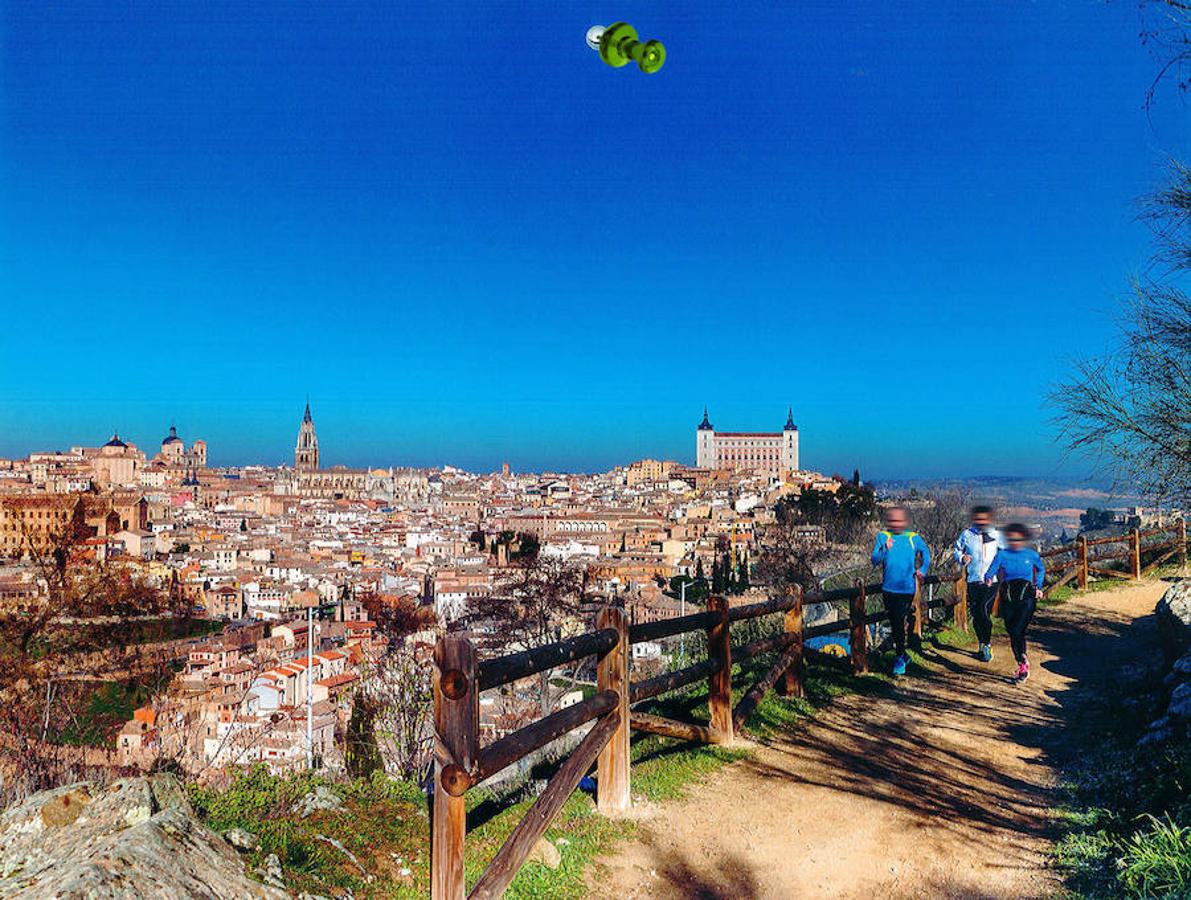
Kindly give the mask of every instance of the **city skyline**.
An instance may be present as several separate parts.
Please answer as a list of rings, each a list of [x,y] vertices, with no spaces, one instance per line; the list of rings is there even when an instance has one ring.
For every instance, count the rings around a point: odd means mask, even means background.
[[[630,79],[594,60],[582,36],[607,10],[532,4],[527,19],[542,40],[534,60],[511,59],[498,35],[512,26],[504,12],[478,4],[411,10],[249,4],[232,18],[205,4],[126,9],[90,2],[63,8],[17,2],[0,9],[4,46],[0,114],[0,266],[10,326],[0,332],[0,456],[105,439],[114,426],[143,442],[170,422],[211,442],[213,463],[284,461],[292,440],[292,410],[309,391],[325,436],[326,464],[408,464],[597,471],[644,456],[687,459],[690,427],[704,406],[735,428],[769,430],[789,403],[805,431],[808,466],[894,477],[985,474],[1084,475],[1087,463],[1063,458],[1041,398],[1077,355],[1102,351],[1113,340],[1111,314],[1133,273],[1146,270],[1149,238],[1135,201],[1161,182],[1163,164],[1191,144],[1184,106],[1166,94],[1142,108],[1157,63],[1137,42],[1136,11],[1122,4],[1071,3],[984,10],[962,3],[747,6],[730,14],[703,2],[678,10],[633,4],[617,13],[667,40],[665,70]],[[404,43],[411,27],[421,35],[416,55]]]
[[[382,448],[379,456],[366,458],[352,456],[350,446],[345,454],[332,445],[330,456],[322,457],[322,451],[329,445],[320,437],[314,441],[312,469],[353,468],[441,469],[449,466],[471,473],[497,472],[505,464],[518,473],[596,474],[626,467],[637,461],[652,459],[675,462],[687,466],[700,466],[697,448],[692,442],[691,432],[701,436],[710,416],[705,408],[700,423],[686,427],[682,440],[669,443],[685,443],[686,447],[672,454],[644,452],[628,458],[615,458],[602,467],[585,468],[556,465],[522,466],[508,458],[486,460],[482,454],[472,457],[432,459],[426,455],[396,458],[385,456]],[[110,439],[119,439],[151,457],[164,442],[176,442],[178,446],[197,441],[203,445],[204,465],[210,440],[202,428],[192,431],[172,419],[159,438],[150,430],[134,433],[117,426],[100,435],[91,435],[56,446],[32,447],[12,453],[0,453],[0,458],[25,459],[31,454],[65,451],[73,447],[99,447]],[[918,473],[872,472],[858,463],[823,466],[810,461],[799,467],[805,471],[848,476],[857,468],[879,481],[931,480],[1036,477],[1062,482],[1069,481],[1110,488],[1105,481],[1088,472],[1029,473],[1011,472],[970,472],[935,475]],[[301,414],[291,422],[289,442],[271,457],[249,458],[231,458],[216,445],[210,455],[210,465],[219,468],[262,467],[300,469],[295,460],[295,433],[301,454],[303,437],[311,426],[311,419],[322,419],[312,411],[312,401],[307,399]],[[782,428],[774,428],[770,422],[754,428],[724,420],[728,427],[718,429],[715,433],[728,438],[748,437],[779,440],[795,422],[794,409],[788,405]],[[800,423],[793,429],[797,435],[803,433]]]

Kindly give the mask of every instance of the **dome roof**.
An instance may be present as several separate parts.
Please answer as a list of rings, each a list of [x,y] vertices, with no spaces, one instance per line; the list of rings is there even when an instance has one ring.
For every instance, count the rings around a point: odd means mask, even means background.
[[[112,437],[107,443],[103,445],[104,447],[121,448],[126,448],[127,444],[122,441],[119,437],[118,432],[115,432]]]
[[[177,436],[176,427],[171,424],[168,436],[162,440],[162,445],[177,443],[182,443],[182,440]]]

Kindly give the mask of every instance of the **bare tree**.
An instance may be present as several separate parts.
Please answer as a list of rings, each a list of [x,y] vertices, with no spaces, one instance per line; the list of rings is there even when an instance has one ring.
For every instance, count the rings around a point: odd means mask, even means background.
[[[521,559],[507,570],[505,577],[499,581],[490,595],[479,600],[468,618],[469,623],[480,628],[486,636],[484,643],[496,652],[510,652],[539,646],[559,640],[579,621],[585,595],[584,570],[569,562],[536,554]],[[540,678],[539,700],[544,714],[552,710],[556,692],[550,686],[550,673],[543,673]]]
[[[914,530],[920,533],[932,553],[931,569],[936,571],[952,565],[954,561],[951,548],[959,534],[968,526],[972,495],[966,488],[949,488],[930,492],[925,495],[926,503],[914,510]]]
[[[1191,3],[1185,0],[1138,0],[1142,26],[1140,34],[1142,44],[1153,54],[1159,68],[1145,95],[1145,104],[1147,108],[1153,105],[1157,90],[1163,82],[1173,81],[1178,91],[1186,92],[1191,84]]]
[[[758,580],[777,591],[783,591],[793,585],[799,585],[808,592],[817,588],[819,578],[830,570],[845,564],[861,562],[867,540],[871,537],[877,519],[875,497],[871,487],[842,482],[836,492],[809,490],[796,497],[782,498],[774,507],[775,521],[764,529],[760,537],[761,551],[757,567]]]
[[[37,540],[26,531],[22,543],[39,590],[31,598],[0,606],[0,747],[0,783],[6,800],[72,780],[89,766],[87,748],[62,744],[59,738],[78,723],[70,690],[82,676],[119,675],[145,670],[153,660],[141,659],[144,648],[134,642],[137,617],[169,615],[170,597],[123,567],[87,558],[85,540],[92,535],[84,523],[81,503],[60,531]]]
[[[1119,336],[1115,347],[1106,355],[1078,360],[1070,377],[1049,392],[1062,438],[1072,450],[1089,455],[1121,487],[1135,487],[1154,500],[1186,504],[1191,497],[1191,299],[1171,279],[1191,270],[1191,170],[1175,164],[1169,187],[1149,200],[1144,216],[1154,229],[1158,245],[1157,258],[1171,267],[1165,278],[1137,278],[1118,318]]]

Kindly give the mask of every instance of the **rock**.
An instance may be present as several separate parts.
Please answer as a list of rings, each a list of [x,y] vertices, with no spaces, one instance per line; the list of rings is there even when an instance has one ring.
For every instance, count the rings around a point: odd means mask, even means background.
[[[1186,653],[1191,646],[1191,580],[1184,579],[1175,583],[1165,591],[1156,608],[1158,635],[1167,659],[1172,661]]]
[[[124,779],[104,788],[87,782],[38,793],[0,813],[0,896],[7,898],[86,897],[122,900],[144,897],[208,897],[281,898],[286,895],[249,879],[234,848],[195,819],[181,786],[172,776]]]
[[[1184,681],[1191,680],[1191,650],[1178,658],[1172,666],[1170,671],[1164,679],[1164,683],[1172,687]]]
[[[306,818],[317,811],[335,811],[342,807],[343,801],[335,792],[325,785],[318,785],[315,789],[304,796],[297,806],[297,812],[301,818]]]
[[[561,853],[555,845],[543,837],[534,846],[526,858],[529,861],[535,861],[551,869],[557,869],[561,864],[562,860]]]
[[[1191,682],[1185,682],[1173,690],[1167,710],[1167,715],[1172,718],[1184,720],[1191,720]]]
[[[242,828],[236,827],[225,832],[224,837],[232,846],[239,850],[249,852],[258,848],[260,844],[258,837],[254,834]]]
[[[265,873],[269,876],[276,879],[281,880],[284,874],[279,858],[276,854],[271,853],[267,857],[265,863]]]
[[[43,824],[48,828],[60,827],[71,824],[80,816],[85,806],[91,802],[91,797],[85,785],[80,787],[70,789],[63,793],[51,797],[40,807],[39,816]]]
[[[1138,740],[1138,746],[1144,746],[1166,742],[1174,737],[1174,728],[1170,716],[1164,716],[1151,724],[1144,735]]]

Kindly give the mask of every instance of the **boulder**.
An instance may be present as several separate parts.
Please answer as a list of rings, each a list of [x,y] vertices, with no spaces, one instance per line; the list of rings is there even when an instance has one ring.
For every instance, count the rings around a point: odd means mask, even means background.
[[[1191,719],[1191,682],[1185,682],[1176,687],[1171,694],[1170,700],[1167,710],[1167,715],[1172,718],[1186,721]]]
[[[225,840],[197,821],[180,784],[171,775],[125,779],[104,787],[85,782],[38,793],[0,813],[0,896],[11,898],[81,898],[206,897],[283,898],[285,894],[248,879],[236,852]]]
[[[297,805],[297,812],[301,818],[305,818],[318,811],[335,811],[342,807],[343,801],[332,789],[325,785],[318,785],[311,792],[307,793]]]
[[[1191,580],[1184,579],[1173,584],[1165,592],[1156,607],[1157,626],[1159,639],[1168,660],[1173,661],[1191,649]]]
[[[529,861],[537,862],[551,869],[557,869],[561,865],[562,859],[561,853],[555,845],[544,837],[538,840],[526,858]]]
[[[254,834],[242,828],[235,827],[225,832],[224,836],[228,843],[237,849],[242,851],[249,852],[258,848],[260,843],[258,837]]]

